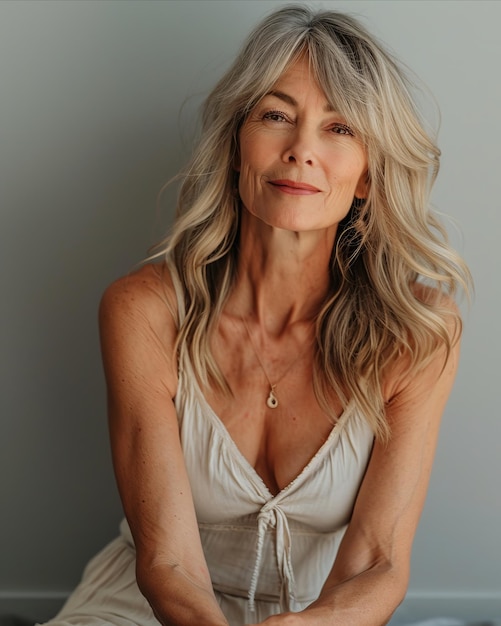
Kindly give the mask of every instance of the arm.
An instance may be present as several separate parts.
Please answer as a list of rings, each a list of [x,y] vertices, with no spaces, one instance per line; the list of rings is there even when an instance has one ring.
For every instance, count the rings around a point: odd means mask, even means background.
[[[108,412],[113,461],[120,495],[136,546],[136,575],[138,584],[161,624],[178,626],[198,624],[209,626],[227,626],[227,622],[217,604],[201,545],[189,481],[185,468],[173,399],[177,382],[177,365],[174,350],[176,323],[171,311],[177,307],[168,275],[155,266],[146,266],[138,272],[111,285],[104,294],[100,308],[100,324],[102,351],[108,394]]]
[[[444,367],[444,351],[438,351],[431,362],[419,373],[403,382],[393,394],[387,408],[387,416],[393,434],[388,444],[376,443],[354,509],[353,515],[338,552],[337,558],[317,600],[301,613],[294,614],[288,613],[265,620],[266,625],[313,626],[341,624],[345,626],[379,626],[387,623],[405,595],[408,584],[412,543],[426,496],[439,429],[440,419],[454,380],[459,354],[457,341]]]

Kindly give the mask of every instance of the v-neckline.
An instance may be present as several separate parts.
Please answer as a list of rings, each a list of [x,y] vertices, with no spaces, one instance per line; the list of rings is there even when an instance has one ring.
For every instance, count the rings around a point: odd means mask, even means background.
[[[253,481],[254,484],[260,489],[265,500],[270,502],[281,499],[299,483],[304,481],[314,466],[318,464],[326,454],[327,449],[331,447],[332,441],[337,438],[345,423],[347,418],[348,411],[343,411],[333,426],[324,442],[313,455],[298,474],[286,485],[275,494],[270,489],[261,476],[241,451],[229,432],[224,423],[205,397],[198,383],[195,378],[196,393],[195,396],[202,402],[210,417],[212,422],[224,440],[232,451],[235,458]]]

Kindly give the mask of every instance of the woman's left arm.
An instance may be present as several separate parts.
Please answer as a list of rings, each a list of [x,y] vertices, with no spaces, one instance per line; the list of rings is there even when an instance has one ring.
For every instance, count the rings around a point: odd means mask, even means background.
[[[405,595],[408,584],[412,543],[426,496],[439,430],[440,419],[453,384],[459,355],[459,342],[455,343],[444,365],[444,350],[439,350],[429,364],[417,374],[409,378],[398,387],[387,407],[387,417],[391,430],[391,438],[387,445],[376,441],[367,471],[358,495],[351,520],[339,549],[336,560],[317,600],[300,613],[288,613],[270,618],[264,622],[268,626],[318,626],[340,624],[344,626],[379,626],[387,623]]]

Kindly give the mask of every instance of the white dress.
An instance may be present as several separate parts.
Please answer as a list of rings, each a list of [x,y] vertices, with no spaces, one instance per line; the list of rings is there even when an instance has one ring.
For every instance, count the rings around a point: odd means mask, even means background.
[[[183,450],[191,484],[204,551],[216,595],[231,626],[261,621],[270,615],[286,610],[301,610],[316,598],[333,563],[338,547],[350,518],[355,499],[371,452],[373,436],[365,421],[354,415],[342,416],[321,448],[299,475],[274,497],[256,472],[239,451],[224,426],[198,391],[192,377],[181,373],[176,403],[178,411]],[[81,582],[51,625],[74,625],[159,626],[135,581],[135,551],[128,526],[124,519],[120,535],[88,564]]]
[[[335,558],[339,545],[351,516],[355,500],[368,463],[373,444],[373,433],[363,418],[353,412],[343,414],[320,449],[296,478],[275,496],[271,493],[254,469],[242,455],[223,424],[204,398],[188,363],[179,373],[176,405],[183,451],[192,491],[204,551],[215,593],[230,626],[240,626],[261,621],[271,615],[287,610],[299,611],[316,599]],[[135,550],[126,520],[121,523],[120,535],[91,561],[85,569],[82,580],[56,618],[48,623],[52,626],[77,625],[158,626],[158,622],[138,588],[135,579]]]

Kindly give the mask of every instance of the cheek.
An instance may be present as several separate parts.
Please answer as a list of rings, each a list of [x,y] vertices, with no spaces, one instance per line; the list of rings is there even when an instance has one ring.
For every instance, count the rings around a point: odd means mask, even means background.
[[[275,136],[251,125],[243,130],[240,134],[239,139],[239,148],[238,171],[243,171],[245,167],[257,174],[261,172],[265,172],[272,163],[276,157],[277,151],[277,140]]]
[[[256,178],[253,170],[249,165],[248,160],[244,161],[242,160],[240,164],[238,186],[239,194],[240,198],[244,205],[248,206],[252,204],[253,199],[256,195]]]
[[[355,154],[354,153],[342,155],[337,162],[337,166],[332,166],[330,173],[330,178],[334,183],[346,185],[354,189],[360,187],[361,183],[365,183],[367,176],[367,161],[363,155]]]
[[[261,149],[252,142],[248,142],[242,141],[240,145],[240,152],[237,170],[239,173],[239,191],[242,201],[246,202],[250,202],[252,198],[259,194],[261,181],[266,170],[266,151]]]
[[[262,164],[263,155],[261,150],[251,142],[244,142],[241,143],[239,153],[239,171],[243,171],[245,170],[250,171],[259,170]]]

